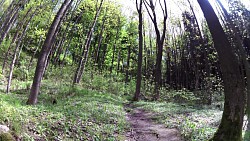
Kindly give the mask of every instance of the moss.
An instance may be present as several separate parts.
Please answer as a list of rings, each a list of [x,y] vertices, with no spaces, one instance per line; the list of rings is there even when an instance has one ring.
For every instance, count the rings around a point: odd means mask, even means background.
[[[6,132],[7,133],[0,133],[0,141],[15,141],[13,137],[10,133]]]
[[[231,119],[230,114],[230,110],[231,110],[228,102],[225,102],[223,115],[220,126],[219,127],[213,138],[208,141],[242,141],[242,126],[241,119],[243,118],[242,115],[241,116],[239,112],[237,112],[234,114],[235,118],[234,120]],[[240,111],[238,106],[236,106],[236,110],[234,111]]]

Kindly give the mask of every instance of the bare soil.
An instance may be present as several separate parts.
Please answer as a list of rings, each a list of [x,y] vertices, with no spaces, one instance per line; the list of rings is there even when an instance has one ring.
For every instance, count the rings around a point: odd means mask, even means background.
[[[154,114],[146,111],[142,109],[136,108],[132,108],[133,110],[127,113],[127,121],[130,123],[131,127],[130,131],[126,133],[126,141],[183,141],[179,132],[177,129],[171,129],[167,128],[162,124],[158,124],[153,122],[152,118]]]

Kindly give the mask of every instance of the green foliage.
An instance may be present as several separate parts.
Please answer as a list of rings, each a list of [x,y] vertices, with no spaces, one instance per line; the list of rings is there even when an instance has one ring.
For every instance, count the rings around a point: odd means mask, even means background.
[[[11,43],[11,40],[7,39],[3,40],[2,44],[0,46],[0,53],[3,57],[4,55],[4,54],[7,50]]]
[[[18,67],[14,70],[13,74],[13,78],[18,80],[22,80],[23,81],[28,80],[28,71],[26,67],[24,66],[19,66],[21,67]]]
[[[4,83],[4,77],[0,72],[0,85],[3,85]],[[0,69],[1,69],[1,68],[0,67]]]
[[[190,91],[186,89],[178,90],[179,91],[173,90],[169,90],[168,88],[164,87],[163,86],[160,90],[160,96],[161,96],[160,100],[163,101],[174,102],[179,103],[183,103],[196,104],[200,99],[201,98],[197,97],[195,93]],[[151,100],[153,97],[154,90],[155,88],[153,83],[147,80],[143,80],[142,84],[141,93],[142,97],[141,98],[145,100]]]
[[[84,75],[82,81],[82,86],[88,89],[95,90],[99,92],[110,93],[120,96],[122,96],[126,95],[130,97],[134,93],[135,89],[135,81],[133,80],[126,84],[123,81],[124,79],[122,75],[118,76],[115,77],[114,75],[106,74],[99,74],[94,72],[86,71]]]
[[[183,90],[173,91],[168,92],[170,93],[166,93],[169,95],[169,99],[171,99],[175,101],[173,102],[182,103],[193,103],[193,104],[197,102],[199,100],[201,100],[197,97],[196,97],[194,93],[189,91],[185,89],[181,89]]]

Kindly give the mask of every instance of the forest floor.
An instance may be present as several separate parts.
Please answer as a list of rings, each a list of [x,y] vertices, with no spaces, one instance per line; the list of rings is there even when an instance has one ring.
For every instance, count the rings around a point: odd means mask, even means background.
[[[165,125],[161,124],[154,123],[152,119],[154,114],[154,113],[146,111],[143,109],[138,108],[132,108],[131,106],[130,104],[126,106],[127,112],[128,112],[126,118],[131,127],[130,132],[129,130],[126,134],[126,140],[129,141],[154,141],[182,141],[181,135],[179,131],[177,129],[173,128],[174,129],[166,128]],[[133,109],[131,110],[130,110],[131,108]]]
[[[208,140],[215,132],[219,124],[222,113],[223,112],[212,105],[207,107],[194,105],[176,103],[167,101],[156,101],[158,102],[142,101],[137,102],[130,105],[125,105],[129,103],[130,91],[125,91],[126,89],[120,87],[120,83],[110,83],[108,79],[104,79],[97,77],[90,82],[83,83],[85,84],[74,88],[69,84],[48,80],[44,80],[38,97],[39,101],[36,106],[30,106],[25,104],[29,93],[27,89],[31,82],[13,82],[12,92],[8,95],[4,94],[4,85],[0,83],[0,124],[8,126],[17,140],[25,140],[88,140],[131,141],[158,141],[162,140],[171,141],[192,141],[190,140],[201,141]],[[122,89],[124,93],[119,95]],[[125,88],[131,89],[130,86]],[[52,102],[56,99],[56,103]],[[86,80],[92,80],[88,78]]]

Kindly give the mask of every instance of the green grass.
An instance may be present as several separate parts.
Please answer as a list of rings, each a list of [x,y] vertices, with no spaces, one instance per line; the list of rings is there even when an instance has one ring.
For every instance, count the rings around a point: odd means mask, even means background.
[[[135,88],[135,81],[131,80],[127,85],[123,82],[123,78],[89,72],[85,73],[81,84],[74,88],[70,87],[71,81],[71,69],[59,70],[63,74],[62,78],[58,79],[58,73],[46,73],[46,78],[43,82],[40,92],[37,106],[27,106],[26,103],[29,91],[27,90],[32,82],[27,80],[24,82],[20,80],[14,79],[12,87],[12,93],[7,95],[0,92],[0,124],[9,125],[13,134],[19,137],[23,140],[36,140],[40,139],[53,140],[105,140],[109,141],[116,140],[125,140],[125,133],[129,125],[126,121],[123,104],[128,102],[127,99],[132,99]],[[175,91],[170,91],[163,88],[161,95],[162,95],[161,102],[148,102],[142,101],[135,103],[135,106],[141,108],[151,111],[155,113],[153,119],[160,123],[164,124],[169,128],[178,128],[186,141],[203,141],[212,137],[218,126],[221,118],[222,111],[213,107],[217,105],[221,105],[221,103],[213,103],[213,106],[205,107],[195,105],[200,100],[195,97],[194,93],[185,90]],[[153,91],[152,85],[142,85],[142,99],[151,99]],[[5,89],[5,85],[0,83],[0,88]],[[57,103],[53,104],[53,99],[57,99]],[[60,72],[56,68],[54,71]],[[173,103],[178,101],[179,104]]]
[[[169,102],[170,103],[164,102],[144,102],[143,101],[135,103],[135,106],[141,108],[148,110],[155,113],[155,116],[153,117],[157,122],[165,124],[167,128],[178,128],[185,139],[185,140],[198,141],[203,141],[207,140],[212,137],[212,136],[216,130],[220,122],[222,111],[219,110],[206,107],[196,108],[192,106],[188,106],[183,104],[181,105]]]
[[[115,95],[77,88],[64,87],[64,89],[61,88],[57,93],[51,93],[47,92],[43,89],[41,94],[39,96],[39,103],[35,106],[27,106],[25,103],[27,99],[27,93],[24,89],[22,92],[18,91],[18,93],[12,93],[8,95],[0,93],[0,124],[9,125],[13,133],[14,134],[24,140],[35,140],[39,139],[54,140],[106,140],[110,141],[115,140],[123,140],[124,131],[127,126],[123,105],[124,99]],[[52,99],[57,99],[57,104],[52,103]],[[43,87],[47,88],[44,84]]]

